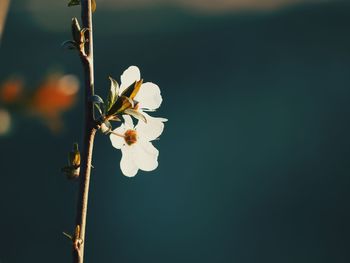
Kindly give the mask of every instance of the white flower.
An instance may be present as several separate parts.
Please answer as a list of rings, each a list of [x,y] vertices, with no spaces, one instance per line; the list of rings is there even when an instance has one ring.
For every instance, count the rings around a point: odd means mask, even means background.
[[[122,155],[120,166],[122,172],[125,176],[132,177],[136,175],[139,169],[145,171],[151,171],[157,168],[159,151],[152,145],[151,141],[157,139],[163,131],[164,126],[163,122],[168,120],[161,118],[156,118],[148,116],[147,124],[140,120],[135,128],[131,117],[127,115],[123,115],[125,122],[119,127],[112,131],[110,138],[114,148],[121,149]]]
[[[134,100],[138,102],[138,109],[141,111],[145,110],[148,111],[153,111],[160,107],[162,100],[159,87],[155,84],[150,82],[146,82],[141,85],[140,89],[136,95]],[[135,82],[140,80],[141,76],[139,68],[136,66],[131,66],[125,70],[121,76],[121,83],[119,91],[119,95],[127,88]]]
[[[125,90],[136,82],[142,85],[135,88],[134,95],[130,96],[130,94],[126,95],[137,103],[134,108],[126,108],[123,117],[125,121],[120,127],[112,131],[110,137],[113,147],[122,150],[122,156],[120,166],[122,171],[125,176],[132,177],[136,175],[138,170],[151,171],[157,168],[158,164],[158,157],[159,153],[157,149],[153,146],[151,142],[159,137],[163,131],[164,127],[164,123],[168,119],[152,117],[143,111],[153,111],[160,107],[162,100],[159,87],[156,84],[149,82],[142,84],[140,70],[135,66],[131,66],[121,74],[121,83],[118,94],[120,97]],[[139,119],[138,124],[134,127],[132,119],[129,115]]]

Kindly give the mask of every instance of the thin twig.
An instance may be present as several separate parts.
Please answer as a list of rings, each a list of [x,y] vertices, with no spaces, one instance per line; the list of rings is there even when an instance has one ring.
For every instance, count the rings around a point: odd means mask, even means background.
[[[79,198],[78,200],[75,231],[73,243],[73,263],[83,263],[84,253],[86,222],[90,177],[92,157],[94,140],[96,132],[94,117],[93,104],[89,99],[94,95],[94,79],[93,56],[93,40],[92,19],[91,0],[81,0],[81,9],[82,27],[88,29],[84,33],[85,35],[86,43],[81,46],[80,55],[82,61],[84,73],[85,95],[85,121],[83,133],[83,139],[81,161]]]

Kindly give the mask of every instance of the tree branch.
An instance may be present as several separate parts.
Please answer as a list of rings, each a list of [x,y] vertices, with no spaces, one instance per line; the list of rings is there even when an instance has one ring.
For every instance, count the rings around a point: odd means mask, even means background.
[[[93,45],[92,11],[91,6],[91,0],[81,0],[81,9],[82,27],[88,29],[84,32],[86,41],[81,48],[85,50],[80,50],[80,55],[83,67],[84,73],[85,97],[85,121],[83,129],[83,141],[81,158],[80,179],[80,185],[77,209],[75,232],[73,239],[73,263],[83,263],[84,255],[85,236],[86,228],[86,220],[87,212],[90,177],[92,157],[94,141],[96,131],[94,119],[94,114],[93,103],[89,100],[94,94],[94,80]]]

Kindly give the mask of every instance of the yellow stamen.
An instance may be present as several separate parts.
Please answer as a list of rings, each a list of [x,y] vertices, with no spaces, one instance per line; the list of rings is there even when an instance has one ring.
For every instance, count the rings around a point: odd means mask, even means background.
[[[125,142],[129,145],[131,145],[137,142],[137,132],[134,130],[129,129],[129,130],[126,131],[124,137]]]
[[[136,130],[128,129],[130,130],[127,130],[124,134],[124,135],[117,133],[113,131],[109,132],[112,133],[114,135],[115,135],[119,137],[124,138],[125,141],[129,146],[137,142],[137,134]]]

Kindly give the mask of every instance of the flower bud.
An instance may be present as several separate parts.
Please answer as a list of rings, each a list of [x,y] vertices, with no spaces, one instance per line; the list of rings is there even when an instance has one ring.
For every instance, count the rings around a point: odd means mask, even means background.
[[[81,158],[78,146],[78,144],[74,142],[72,151],[69,152],[68,157],[68,166],[63,167],[61,170],[66,176],[69,180],[75,179],[79,177],[80,169],[80,164]]]
[[[74,143],[73,145],[73,149],[69,154],[69,166],[77,168],[80,167],[80,158],[81,160],[80,154],[77,143]]]

